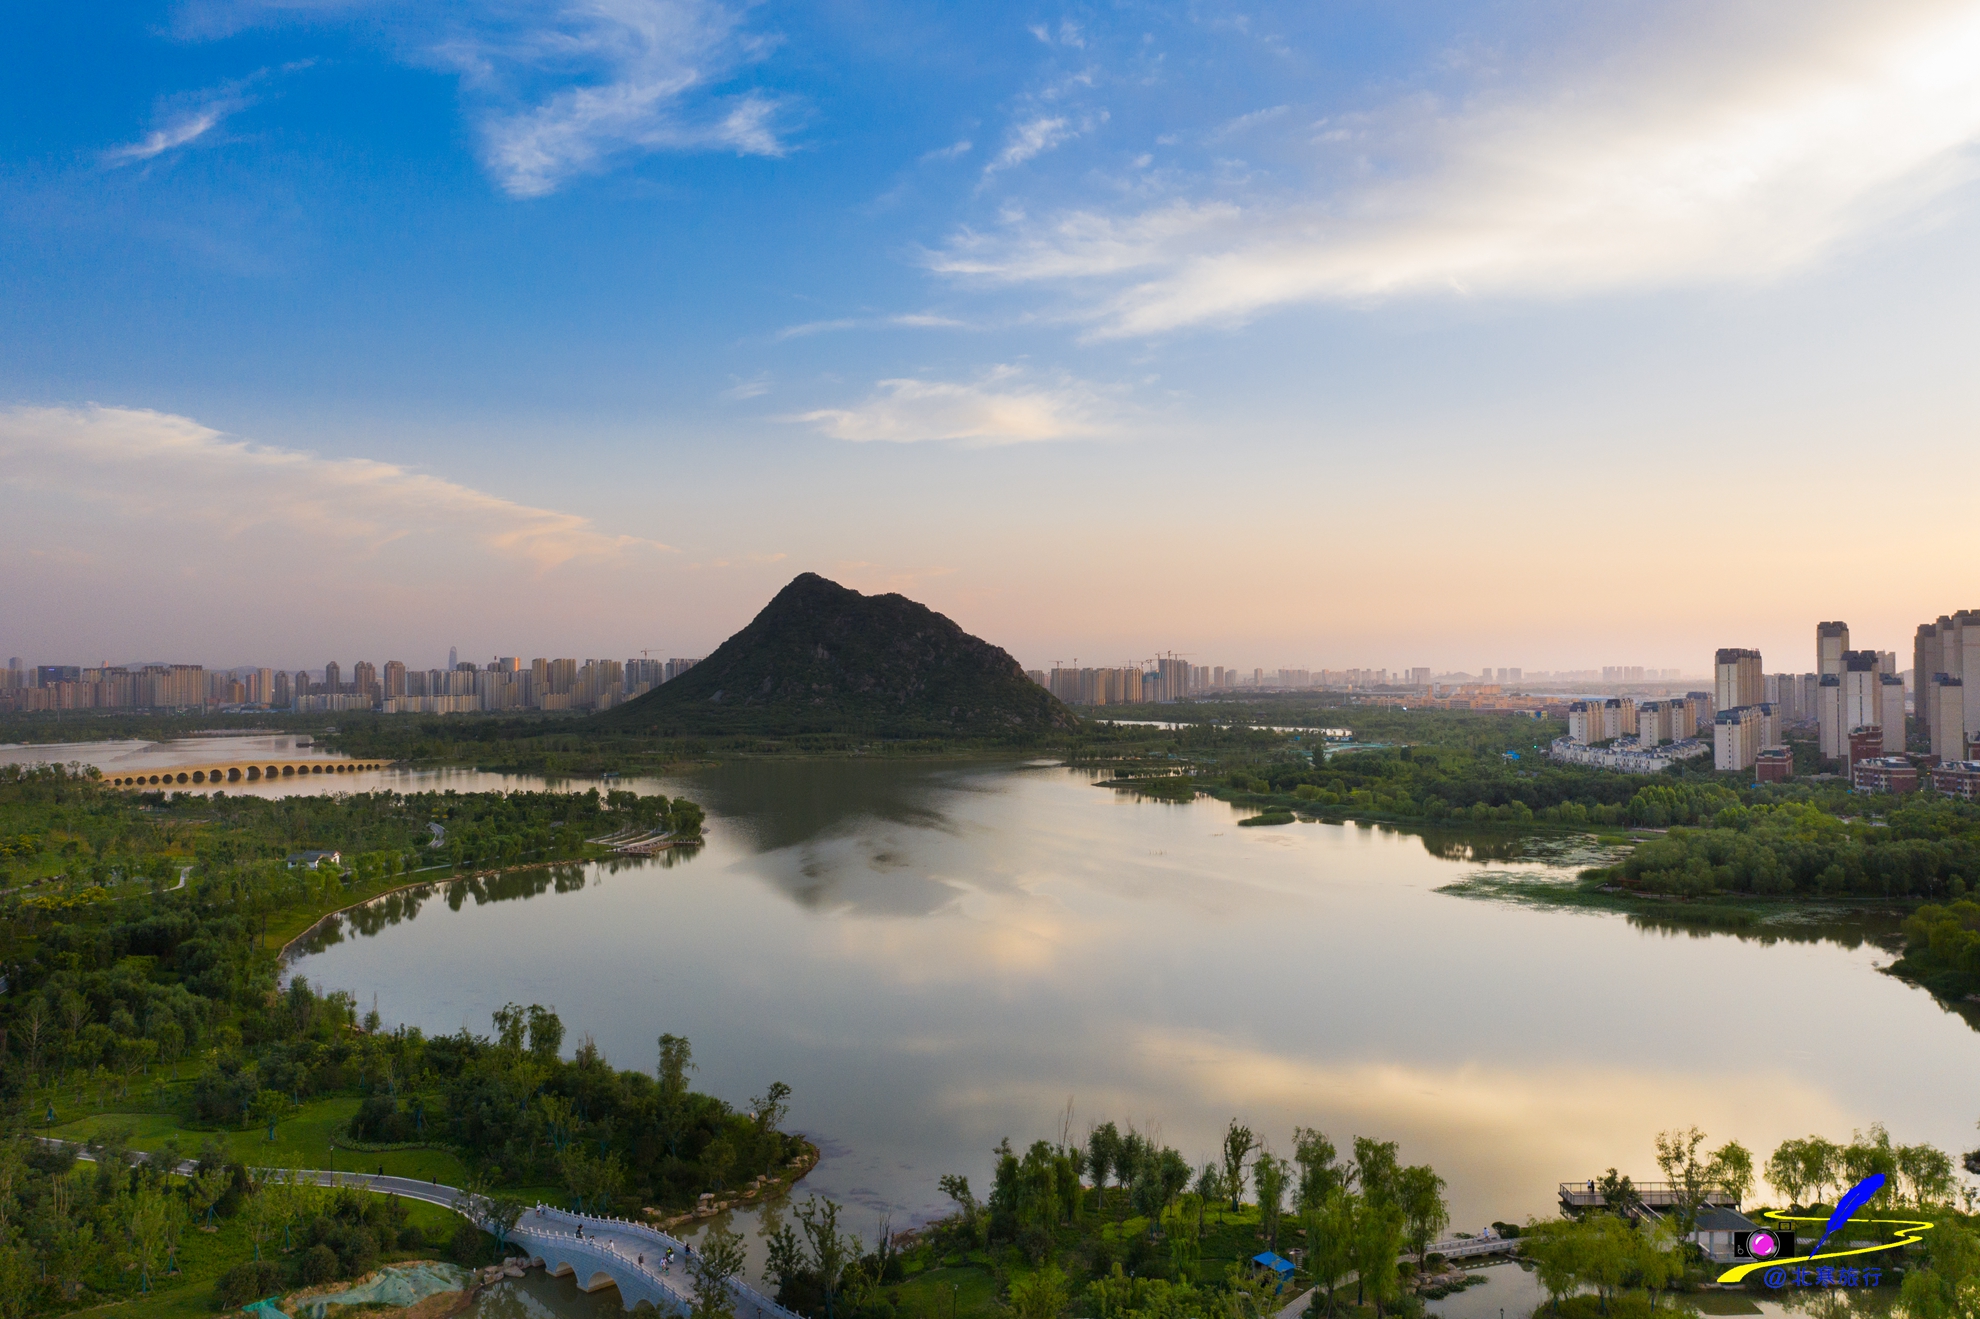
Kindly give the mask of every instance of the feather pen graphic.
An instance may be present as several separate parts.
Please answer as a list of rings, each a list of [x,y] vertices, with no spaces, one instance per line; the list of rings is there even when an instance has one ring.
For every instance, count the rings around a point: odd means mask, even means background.
[[[1876,1173],[1862,1180],[1841,1197],[1834,1211],[1827,1221],[1820,1239],[1809,1257],[1819,1255],[1828,1239],[1848,1221],[1856,1211],[1883,1188],[1886,1178],[1884,1174]]]

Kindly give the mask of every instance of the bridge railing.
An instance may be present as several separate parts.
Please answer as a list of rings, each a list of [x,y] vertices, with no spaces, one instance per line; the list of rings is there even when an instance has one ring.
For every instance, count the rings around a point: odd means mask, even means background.
[[[644,1278],[663,1294],[671,1294],[673,1289],[658,1269],[610,1248],[601,1241],[519,1225],[506,1234],[510,1240],[557,1242],[556,1249],[562,1252],[580,1254],[596,1259],[608,1268],[621,1268]]]
[[[684,1256],[692,1255],[692,1248],[685,1242],[642,1222],[581,1214],[540,1204],[527,1216],[552,1223],[599,1228],[653,1242],[660,1249],[673,1248]],[[739,1279],[731,1277],[728,1282],[730,1292],[739,1302],[748,1304],[760,1319],[802,1319],[794,1313]],[[629,1268],[641,1269],[636,1262],[613,1253],[614,1259],[622,1259]]]
[[[1650,1207],[1669,1207],[1682,1198],[1685,1188],[1679,1184],[1668,1182],[1634,1183],[1630,1189],[1641,1203]],[[1607,1201],[1599,1183],[1582,1182],[1561,1182],[1559,1195],[1564,1203],[1579,1207],[1604,1205]],[[1702,1204],[1737,1208],[1739,1198],[1720,1188],[1702,1190]]]
[[[1425,1254],[1439,1255],[1451,1259],[1498,1253],[1512,1253],[1516,1251],[1518,1243],[1516,1238],[1491,1237],[1460,1237],[1428,1244]]]

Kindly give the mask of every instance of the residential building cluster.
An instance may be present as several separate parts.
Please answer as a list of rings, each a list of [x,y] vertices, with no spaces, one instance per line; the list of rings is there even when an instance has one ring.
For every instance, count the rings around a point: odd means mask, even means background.
[[[208,670],[199,665],[97,666],[28,666],[16,657],[0,675],[0,710],[165,709],[262,709],[320,712],[366,710],[390,713],[445,713],[516,710],[602,710],[634,698],[694,667],[695,658],[609,660],[532,659],[526,668],[519,657],[505,657],[483,665],[458,660],[445,669],[409,669],[403,661],[353,663],[348,677],[334,660],[317,673],[260,668]]]
[[[1980,610],[1964,610],[1918,626],[1914,640],[1915,712],[1927,730],[1932,754],[1947,762],[1962,758],[1980,739]]]
[[[1574,701],[1567,710],[1568,734],[1553,746],[1556,759],[1649,773],[1662,763],[1710,750],[1716,770],[1753,771],[1760,782],[1792,778],[1794,761],[1784,733],[1791,727],[1810,729],[1821,758],[1838,766],[1854,788],[1865,792],[1904,793],[1931,784],[1939,793],[1980,800],[1980,703],[1965,700],[1968,685],[1980,686],[1980,611],[1964,611],[1918,626],[1910,674],[1899,671],[1896,651],[1853,648],[1847,623],[1829,620],[1816,625],[1814,672],[1767,674],[1758,650],[1722,647],[1714,656],[1714,690],[1640,704],[1627,697]],[[1908,721],[1915,715],[1930,753],[1907,754]]]

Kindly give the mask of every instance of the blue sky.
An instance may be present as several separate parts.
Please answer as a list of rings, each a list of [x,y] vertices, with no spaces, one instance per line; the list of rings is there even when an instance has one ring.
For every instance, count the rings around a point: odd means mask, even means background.
[[[1975,138],[1980,135],[1980,11],[1971,5],[1762,5],[747,5],[688,0],[438,6],[243,1],[24,11],[0,60],[0,501],[9,525],[2,648],[47,662],[168,656],[231,664],[523,653],[704,652],[799,569],[920,597],[1034,663],[1123,661],[1174,647],[1210,664],[1702,665],[1715,644],[1761,644],[1772,668],[1805,669],[1816,619],[1849,617],[1866,643],[1905,649],[1913,622],[1974,603],[1960,537],[1974,510]]]

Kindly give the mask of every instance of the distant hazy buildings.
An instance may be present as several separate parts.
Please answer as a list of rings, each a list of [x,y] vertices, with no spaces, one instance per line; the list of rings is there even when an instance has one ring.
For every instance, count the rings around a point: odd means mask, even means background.
[[[411,670],[400,660],[387,661],[382,669],[367,660],[354,662],[347,682],[337,661],[326,662],[319,679],[305,669],[292,673],[264,668],[209,671],[198,665],[151,665],[136,667],[25,666],[16,658],[0,675],[0,710],[269,708],[311,712],[375,710],[391,713],[445,713],[493,710],[598,710],[629,700],[693,667],[692,658],[617,660],[536,659],[525,670],[520,659],[509,656],[482,666],[460,661],[447,669]]]

